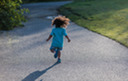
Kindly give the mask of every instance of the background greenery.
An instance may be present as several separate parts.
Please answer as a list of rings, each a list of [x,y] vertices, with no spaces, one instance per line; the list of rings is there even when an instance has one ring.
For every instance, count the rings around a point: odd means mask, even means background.
[[[29,10],[25,9],[21,9],[20,6],[21,8],[20,4],[23,2],[20,0],[1,0],[0,3],[0,30],[10,30],[17,26],[22,25],[21,23],[22,21],[26,21],[23,14],[24,14],[25,10],[26,12]]]
[[[22,1],[24,2],[23,3],[39,2],[52,1],[68,1],[68,0],[0,0],[0,30],[10,30],[18,26],[23,26],[22,23],[23,22],[27,21],[26,20],[24,14],[25,12],[29,12],[29,10],[27,9],[22,9],[21,7]]]
[[[80,25],[90,30],[94,31],[110,38],[115,40],[128,47],[128,0],[89,0],[85,1],[81,0],[79,3],[78,0],[74,0],[77,1],[72,3],[61,7],[59,10],[62,14],[67,16],[73,21],[79,25]]]

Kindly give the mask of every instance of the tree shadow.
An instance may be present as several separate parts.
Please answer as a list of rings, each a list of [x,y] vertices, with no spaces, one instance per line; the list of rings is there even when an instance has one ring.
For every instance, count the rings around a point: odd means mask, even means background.
[[[55,63],[51,66],[41,71],[36,71],[32,73],[31,73],[22,80],[23,81],[34,81],[44,74],[49,70],[58,64],[60,63],[57,62]]]

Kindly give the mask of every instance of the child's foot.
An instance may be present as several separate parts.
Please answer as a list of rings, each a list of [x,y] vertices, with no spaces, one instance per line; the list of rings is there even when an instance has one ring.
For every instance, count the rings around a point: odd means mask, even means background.
[[[61,63],[61,59],[59,57],[57,63]]]
[[[55,55],[54,53],[54,58],[57,58],[58,54],[58,51],[56,51]]]

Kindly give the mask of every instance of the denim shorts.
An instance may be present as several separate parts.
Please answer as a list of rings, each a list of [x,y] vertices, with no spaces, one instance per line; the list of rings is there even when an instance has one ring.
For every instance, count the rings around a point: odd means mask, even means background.
[[[50,49],[51,50],[57,51],[55,50],[61,51],[62,49],[62,47],[55,47],[51,46]]]

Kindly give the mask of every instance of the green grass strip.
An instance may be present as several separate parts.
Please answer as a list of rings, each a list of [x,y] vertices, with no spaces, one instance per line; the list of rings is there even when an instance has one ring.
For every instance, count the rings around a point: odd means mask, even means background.
[[[74,22],[81,26],[86,28],[90,30],[98,33],[108,37],[115,40],[124,45],[127,47],[128,47],[128,4],[128,0],[93,0],[89,1],[90,0],[86,1],[80,2],[75,2],[62,6],[59,10],[61,14],[65,15],[71,19]]]

